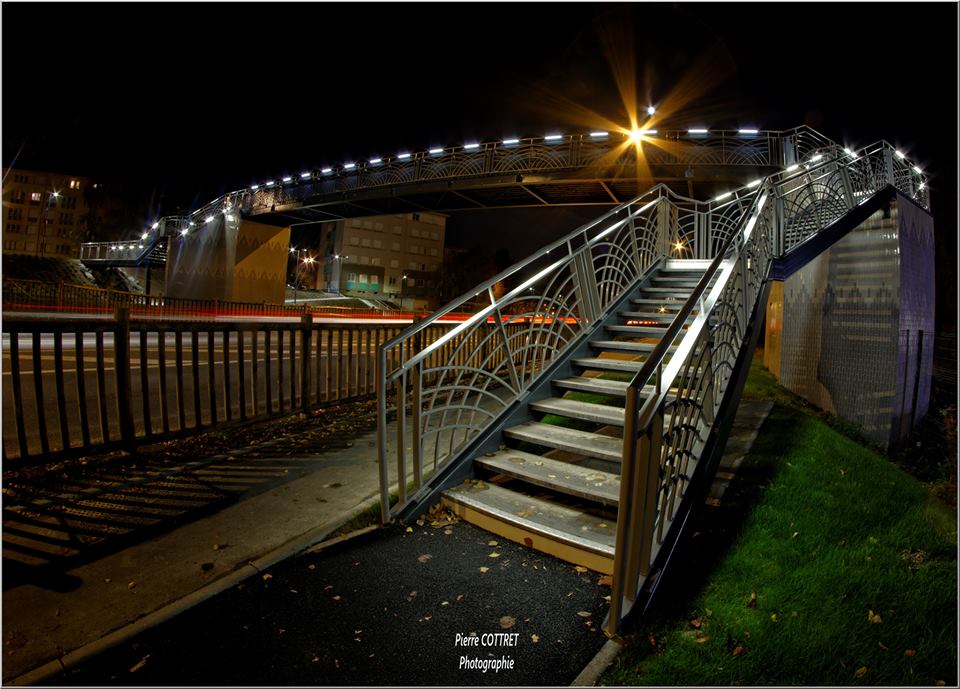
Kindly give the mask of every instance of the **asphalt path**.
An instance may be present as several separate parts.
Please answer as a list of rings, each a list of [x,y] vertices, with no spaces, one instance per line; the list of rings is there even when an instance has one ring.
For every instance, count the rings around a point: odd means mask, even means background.
[[[257,574],[237,586],[77,666],[49,682],[56,685],[132,686],[164,685],[569,685],[607,639],[600,630],[611,590],[598,584],[599,576],[462,523],[434,528],[429,521],[408,532],[398,525],[317,553],[306,553]]]

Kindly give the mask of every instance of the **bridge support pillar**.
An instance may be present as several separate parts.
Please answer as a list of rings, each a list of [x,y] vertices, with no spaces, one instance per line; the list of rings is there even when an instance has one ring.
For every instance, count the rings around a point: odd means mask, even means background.
[[[268,225],[241,218],[235,213],[216,213],[210,223],[198,218],[197,225],[187,235],[170,238],[166,268],[166,295],[175,297],[230,301],[283,303],[290,236],[290,228]]]
[[[773,284],[767,305],[764,362],[784,386],[822,408],[860,426],[867,439],[884,447],[894,446],[905,440],[927,412],[930,398],[934,325],[933,224],[931,216],[899,193],[887,208],[879,211],[787,279]]]

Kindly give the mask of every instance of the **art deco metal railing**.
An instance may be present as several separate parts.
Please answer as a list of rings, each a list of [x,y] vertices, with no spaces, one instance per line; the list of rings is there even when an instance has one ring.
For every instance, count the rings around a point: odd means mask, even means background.
[[[379,190],[386,194],[397,188],[458,180],[576,170],[600,166],[617,167],[627,155],[623,134],[611,133],[597,139],[589,134],[567,135],[555,140],[540,137],[480,143],[473,147],[460,146],[444,147],[441,154],[423,151],[352,163],[352,167],[337,165],[271,180],[220,196],[187,216],[168,216],[120,241],[85,243],[81,248],[81,260],[135,262],[146,257],[159,238],[182,236],[204,231],[206,217],[236,209],[248,216],[300,205],[311,199],[366,190]],[[683,131],[659,131],[643,149],[649,165],[723,166],[735,169],[787,167],[837,145],[806,125],[784,131],[761,131],[751,135],[732,130],[710,130],[706,133]],[[925,181],[905,160],[897,158],[897,171],[905,184]],[[622,148],[619,157],[611,154]]]
[[[627,393],[614,583],[607,632],[616,634],[624,617],[629,613],[678,513],[731,380],[747,336],[748,326],[763,307],[761,297],[773,259],[790,252],[890,184],[926,207],[927,198],[920,184],[903,173],[903,164],[892,147],[882,142],[856,153],[838,147],[816,155],[810,162],[768,177],[736,200],[750,205],[738,217],[734,234],[723,237],[715,236],[716,256],[698,284],[628,388]],[[686,331],[682,327],[695,309],[697,314]],[[643,400],[641,390],[653,388],[654,393]],[[712,201],[708,214],[724,208]]]
[[[923,179],[885,141],[855,153],[834,145],[822,146],[780,172],[707,202],[682,198],[662,184],[553,243],[481,285],[384,345],[378,356],[378,439],[383,517],[387,522],[409,503],[405,481],[398,481],[399,501],[389,506],[388,454],[394,454],[398,477],[412,476],[414,494],[424,486],[425,473],[454,460],[460,451],[530,389],[544,370],[565,353],[610,306],[633,289],[664,258],[713,259],[706,273],[630,386],[628,394],[613,596],[608,631],[615,632],[635,601],[694,474],[704,442],[725,394],[773,259],[798,246],[890,184],[925,208],[929,201]],[[481,296],[487,303],[478,312],[429,346],[420,346],[421,334],[435,319]],[[395,444],[386,436],[388,399],[396,401],[397,429]],[[648,385],[656,392],[643,400],[640,392]],[[695,309],[697,314],[688,330],[682,328]]]

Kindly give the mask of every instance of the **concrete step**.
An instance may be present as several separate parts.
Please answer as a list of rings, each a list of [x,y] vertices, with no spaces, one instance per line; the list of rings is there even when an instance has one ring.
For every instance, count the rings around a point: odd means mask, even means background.
[[[607,331],[617,334],[632,335],[636,337],[660,337],[666,330],[667,325],[661,326],[644,326],[622,325],[605,326]]]
[[[603,573],[612,573],[616,534],[616,523],[584,512],[483,482],[469,482],[443,492],[442,503],[464,520],[505,538],[567,561]]]
[[[643,307],[650,306],[656,308],[663,306],[668,309],[677,310],[682,307],[686,300],[677,298],[661,298],[651,297],[649,298],[632,298],[630,301],[631,304],[638,307]]]
[[[619,381],[609,380],[593,377],[580,376],[571,378],[557,379],[553,380],[553,385],[558,388],[564,390],[571,390],[601,394],[617,397],[625,397],[627,389],[630,384],[626,381]]]
[[[698,284],[702,276],[691,275],[687,276],[672,276],[654,275],[650,281],[652,286],[661,287],[689,288],[691,290]]]
[[[668,286],[658,287],[645,286],[639,289],[640,298],[658,296],[670,296],[683,299],[688,298],[692,292],[692,289],[682,289]]]
[[[591,347],[601,351],[607,351],[630,352],[648,354],[653,351],[657,343],[655,342],[641,342],[613,340],[592,340],[590,343]],[[668,351],[672,352],[676,350],[676,345],[671,345]]]
[[[572,360],[574,364],[583,368],[591,370],[612,371],[634,373],[639,371],[643,364],[643,360],[636,360],[632,361],[609,358],[595,358],[580,358]]]
[[[544,399],[536,402],[530,403],[529,408],[540,413],[551,414],[597,423],[622,427],[624,423],[624,409],[617,407],[580,401],[571,399],[557,397]]]
[[[647,311],[621,311],[618,315],[625,319],[634,320],[656,321],[661,323],[670,324],[678,314],[674,313],[662,313],[658,311]],[[695,310],[687,317],[686,322],[692,322],[698,310]]]
[[[487,470],[566,494],[595,501],[605,505],[616,507],[619,501],[620,479],[618,475],[520,451],[510,449],[475,458],[474,463]]]
[[[537,422],[528,422],[504,429],[504,435],[511,439],[528,442],[539,446],[568,451],[584,456],[597,458],[618,463],[622,461],[622,440],[583,431]]]
[[[554,380],[553,385],[562,390],[573,390],[608,395],[614,397],[625,397],[630,382],[605,380],[601,378],[581,376]],[[647,385],[640,392],[642,400],[654,393],[654,385]],[[677,388],[673,387],[671,397],[675,399]]]

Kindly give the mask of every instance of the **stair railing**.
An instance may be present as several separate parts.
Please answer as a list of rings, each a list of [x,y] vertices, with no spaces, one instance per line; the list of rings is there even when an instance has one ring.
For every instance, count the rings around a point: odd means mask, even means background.
[[[378,443],[383,521],[387,522],[408,504],[407,481],[398,480],[398,504],[389,507],[389,466],[396,461],[397,477],[412,477],[414,495],[424,484],[425,471],[439,469],[525,393],[544,369],[666,254],[674,239],[666,228],[696,212],[694,208],[663,185],[658,186],[554,242],[457,299],[384,345],[378,355]],[[471,316],[425,347],[423,334],[429,326],[448,313],[466,310],[479,299],[482,306]],[[396,441],[387,438],[388,399],[393,401],[396,418]]]
[[[890,184],[925,208],[930,208],[924,180],[916,169],[905,171],[902,157],[885,141],[857,152],[835,147],[814,149],[807,159],[730,195],[741,202],[749,198],[749,206],[738,217],[735,231],[730,234],[728,222],[718,225],[711,222],[723,206],[716,201],[709,203],[699,223],[709,228],[708,245],[720,247],[705,273],[629,386],[626,399],[623,458],[611,605],[604,631],[613,636],[631,612],[675,518],[680,517],[682,503],[715,420],[758,305],[773,259],[793,249]],[[696,315],[686,332],[682,328],[696,309]],[[654,391],[645,398],[641,395],[645,387]]]

